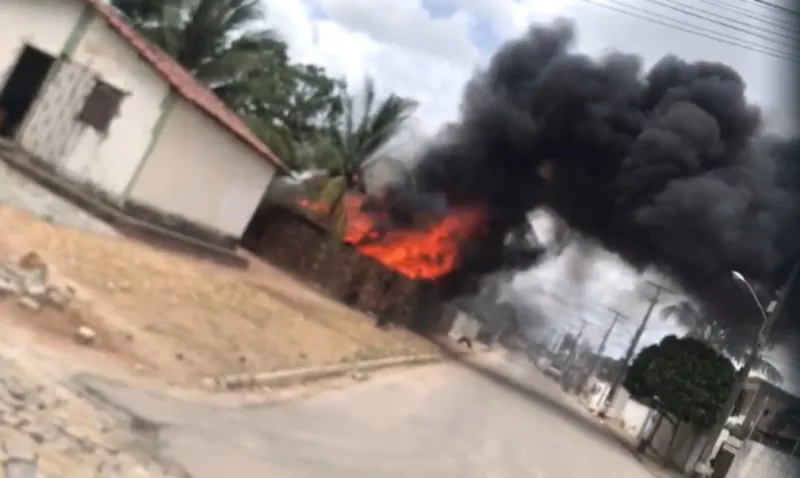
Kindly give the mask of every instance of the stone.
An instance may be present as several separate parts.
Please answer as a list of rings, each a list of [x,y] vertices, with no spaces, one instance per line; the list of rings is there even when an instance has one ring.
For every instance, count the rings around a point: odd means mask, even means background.
[[[33,297],[29,295],[26,295],[18,297],[17,302],[19,306],[31,311],[38,311],[42,309],[42,304],[37,300]]]
[[[36,443],[40,444],[53,442],[57,440],[61,434],[60,430],[56,427],[50,424],[42,423],[34,423],[26,430],[28,434]]]
[[[75,339],[79,344],[84,345],[91,345],[95,342],[96,338],[96,332],[92,329],[86,326],[81,326],[76,329],[75,334]]]
[[[21,292],[22,288],[18,280],[10,277],[0,275],[0,294],[9,295],[16,295]]]
[[[214,378],[210,377],[206,377],[201,380],[201,385],[203,389],[210,390],[216,390],[218,387],[217,381]]]
[[[26,294],[36,297],[41,297],[47,294],[48,284],[46,274],[44,270],[31,270],[24,275],[23,282],[23,289]]]
[[[32,443],[27,443],[22,440],[14,438],[9,438],[3,441],[3,449],[7,460],[15,459],[18,460],[28,460],[35,461],[37,457]]]
[[[70,303],[74,297],[69,291],[68,289],[62,289],[51,285],[47,290],[45,297],[48,303],[59,309],[65,309]]]
[[[23,288],[26,294],[36,297],[42,296],[46,294],[48,286],[48,266],[38,253],[31,251],[23,256],[18,262],[18,266],[22,274]]]
[[[8,458],[3,465],[5,478],[39,478],[38,468],[38,464],[36,460],[25,460]]]
[[[4,390],[8,396],[15,400],[22,401],[26,401],[33,392],[33,389],[25,384],[18,378],[14,376],[10,376],[0,379],[0,389]]]

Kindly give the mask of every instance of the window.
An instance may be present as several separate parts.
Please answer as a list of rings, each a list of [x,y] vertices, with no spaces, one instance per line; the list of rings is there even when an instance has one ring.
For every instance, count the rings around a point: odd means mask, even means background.
[[[83,106],[77,118],[77,120],[93,128],[100,133],[107,133],[110,125],[113,120],[118,114],[120,105],[125,95],[123,92],[104,82],[97,80],[95,86],[87,97]]]

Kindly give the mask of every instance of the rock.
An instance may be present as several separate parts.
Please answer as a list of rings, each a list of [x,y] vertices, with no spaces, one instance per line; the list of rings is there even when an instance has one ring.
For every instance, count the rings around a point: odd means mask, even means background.
[[[45,297],[48,303],[61,310],[65,309],[70,303],[74,297],[69,291],[69,289],[63,289],[53,286],[49,286],[45,294]]]
[[[365,381],[369,379],[369,375],[362,372],[356,371],[357,372],[353,372],[350,376],[354,381],[361,382]]]
[[[10,277],[0,274],[0,294],[9,295],[16,295],[20,293],[22,288],[18,280],[14,278]]]
[[[42,296],[46,294],[48,286],[48,266],[38,253],[31,251],[22,257],[18,262],[18,266],[22,274],[23,284],[23,288],[26,294],[36,297]]]
[[[38,311],[42,309],[42,304],[37,300],[33,297],[28,295],[20,296],[17,300],[18,305],[28,310],[33,311]]]
[[[96,338],[96,332],[92,329],[86,326],[81,326],[76,329],[75,334],[75,339],[79,344],[84,345],[91,345],[95,342]]]
[[[5,478],[39,478],[38,467],[38,463],[36,458],[30,459],[31,460],[26,459],[8,458],[3,465]]]
[[[3,450],[7,460],[25,460],[36,461],[36,454],[34,451],[34,444],[17,438],[6,438],[3,443]]]
[[[214,378],[210,377],[206,377],[201,380],[201,387],[207,390],[216,390],[218,387],[217,381]]]
[[[61,434],[60,430],[56,427],[50,424],[44,423],[33,423],[27,430],[28,435],[38,444],[49,443],[58,439]]]
[[[7,395],[16,401],[25,402],[34,392],[33,387],[27,385],[20,379],[14,376],[9,376],[7,377],[3,377],[0,381],[0,389],[4,390]]]
[[[25,273],[23,280],[23,289],[26,294],[36,297],[41,297],[47,294],[48,286],[46,272],[43,270],[32,270]]]

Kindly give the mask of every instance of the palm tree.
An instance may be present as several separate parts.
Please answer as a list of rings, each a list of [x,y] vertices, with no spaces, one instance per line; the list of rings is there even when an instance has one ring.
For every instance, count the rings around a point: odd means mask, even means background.
[[[285,65],[288,58],[287,47],[274,31],[263,26],[266,18],[262,0],[111,0],[111,4],[147,39],[175,59],[237,112],[246,110],[247,93],[252,89],[252,82],[263,79],[264,75],[276,76],[286,73],[284,68],[270,68],[276,66]]]
[[[679,325],[689,329],[687,335],[705,342],[720,352],[738,361],[745,360],[751,351],[753,334],[757,333],[756,327],[748,327],[726,328],[719,323],[706,317],[689,301],[684,300],[665,307],[661,310],[661,316],[663,320],[673,321]],[[783,376],[774,365],[759,356],[752,369],[763,375],[767,379],[776,383],[783,383]]]
[[[330,173],[330,178],[323,187],[320,194],[321,200],[330,205],[329,212],[333,226],[332,232],[341,237],[346,227],[346,219],[343,200],[347,192],[354,190],[364,193],[365,189],[362,174],[362,168],[366,162],[385,147],[400,131],[407,120],[413,115],[417,106],[416,102],[393,94],[378,102],[374,81],[366,77],[360,99],[344,91],[341,100],[341,115],[334,116],[327,130],[327,139],[317,144],[317,158],[326,157],[324,162]]]

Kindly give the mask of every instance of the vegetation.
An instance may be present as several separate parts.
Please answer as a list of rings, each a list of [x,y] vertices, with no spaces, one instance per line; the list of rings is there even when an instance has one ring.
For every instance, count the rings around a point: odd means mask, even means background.
[[[658,420],[651,434],[640,443],[640,451],[644,451],[651,445],[657,431],[665,419],[671,423],[673,433],[663,459],[668,460],[672,454],[678,426],[683,423],[689,423],[701,431],[713,425],[736,380],[736,371],[731,361],[703,341],[692,337],[679,338],[669,335],[658,344],[644,348],[634,360],[625,378],[624,386],[634,398],[650,407],[658,413]]]
[[[342,115],[331,121],[327,130],[327,147],[331,177],[322,190],[321,197],[324,202],[331,205],[330,210],[334,233],[340,237],[346,228],[346,217],[343,201],[346,192],[352,190],[365,192],[365,185],[363,179],[363,165],[388,144],[398,133],[417,107],[417,103],[393,94],[378,102],[374,82],[367,78],[362,89],[360,98],[349,94],[344,94],[341,101]]]
[[[681,301],[663,308],[660,314],[664,320],[670,320],[689,330],[686,336],[698,339],[706,343],[719,352],[724,354],[736,361],[744,361],[751,353],[753,338],[758,332],[758,325],[727,328],[705,316],[688,301]],[[752,370],[759,373],[769,380],[780,384],[784,380],[782,375],[775,366],[767,361],[762,356],[757,359]]]
[[[146,38],[173,57],[247,122],[253,131],[273,149],[293,169],[323,168],[331,171],[332,180],[325,186],[325,195],[338,204],[345,188],[363,189],[360,171],[362,165],[394,136],[414,110],[414,102],[393,94],[379,101],[372,80],[367,79],[359,96],[351,95],[344,80],[332,77],[320,66],[294,62],[289,57],[287,44],[272,30],[266,27],[267,14],[260,0],[111,0],[112,5]],[[335,209],[334,217],[339,217],[342,211]]]

